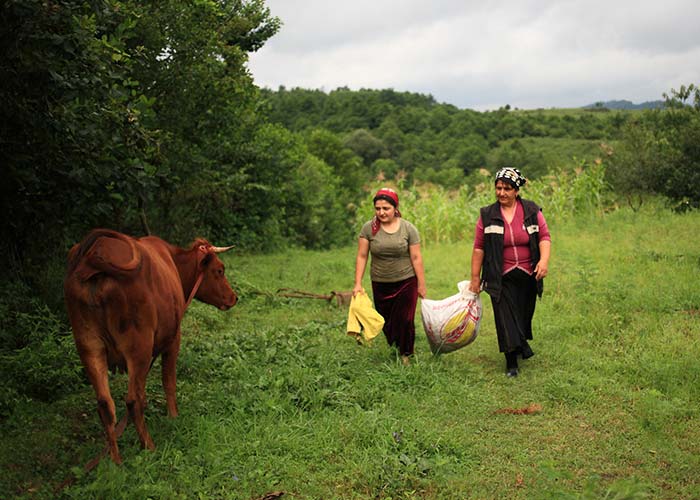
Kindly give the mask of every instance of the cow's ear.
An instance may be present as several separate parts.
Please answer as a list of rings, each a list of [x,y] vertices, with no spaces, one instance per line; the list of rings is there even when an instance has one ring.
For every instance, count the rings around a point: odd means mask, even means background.
[[[209,264],[212,260],[214,256],[214,254],[210,252],[206,252],[208,253],[204,254],[200,262],[203,267],[205,267],[209,265]]]
[[[206,245],[199,245],[197,248],[199,265],[203,267],[207,266],[211,260],[212,254],[209,247]]]

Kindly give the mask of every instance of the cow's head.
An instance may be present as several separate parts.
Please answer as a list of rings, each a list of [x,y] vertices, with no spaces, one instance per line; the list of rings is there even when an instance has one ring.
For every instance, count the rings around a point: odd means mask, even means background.
[[[222,310],[227,310],[235,305],[237,301],[237,296],[231,287],[225,275],[225,267],[222,261],[218,258],[217,253],[221,253],[231,249],[233,247],[217,247],[207,244],[199,246],[198,250],[199,258],[199,270],[202,274],[202,281],[195,295],[198,300],[214,306]]]

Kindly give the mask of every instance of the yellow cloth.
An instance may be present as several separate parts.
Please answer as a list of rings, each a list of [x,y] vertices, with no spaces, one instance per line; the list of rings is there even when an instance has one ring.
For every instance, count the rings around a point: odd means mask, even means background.
[[[365,341],[370,341],[380,333],[384,324],[384,319],[373,307],[372,303],[367,294],[363,291],[356,294],[352,299],[349,307],[347,329],[348,334],[355,335],[361,333]]]

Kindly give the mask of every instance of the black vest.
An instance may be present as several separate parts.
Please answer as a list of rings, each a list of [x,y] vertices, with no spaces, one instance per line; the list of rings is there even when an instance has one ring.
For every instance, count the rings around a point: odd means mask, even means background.
[[[482,281],[483,289],[496,301],[500,301],[500,296],[502,281],[504,236],[505,224],[501,214],[500,204],[497,202],[491,205],[481,208],[480,214],[484,229],[484,258],[482,268]],[[533,269],[540,260],[539,242],[539,233],[538,214],[541,209],[534,202],[522,199],[518,196],[518,200],[522,203],[524,211],[524,224],[529,236],[529,244]],[[543,290],[543,280],[537,280],[537,293],[541,298]]]

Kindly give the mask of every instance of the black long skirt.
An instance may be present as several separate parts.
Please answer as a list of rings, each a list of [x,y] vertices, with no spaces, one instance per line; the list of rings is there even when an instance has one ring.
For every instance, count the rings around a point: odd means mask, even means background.
[[[499,348],[500,352],[522,354],[524,358],[531,356],[532,352],[527,341],[532,339],[532,320],[535,310],[537,294],[536,280],[534,276],[516,268],[503,276],[501,294],[498,302],[491,298],[493,308]]]
[[[414,351],[415,333],[415,327],[414,320],[418,295],[417,290],[417,279],[415,276],[402,281],[390,283],[372,281],[373,295],[376,309],[385,321],[383,329],[387,342],[398,349],[401,355],[412,355]]]

